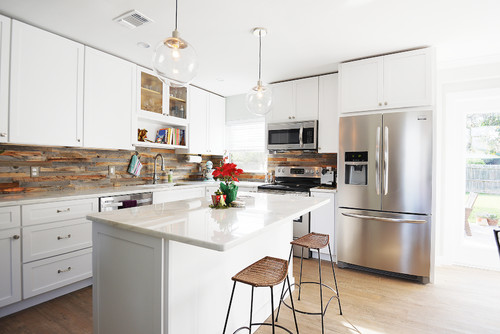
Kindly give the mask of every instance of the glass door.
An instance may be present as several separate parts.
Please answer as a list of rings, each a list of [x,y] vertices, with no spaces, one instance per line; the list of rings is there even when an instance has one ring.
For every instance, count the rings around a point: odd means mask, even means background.
[[[187,87],[169,87],[169,115],[175,117],[185,119],[187,118],[187,114],[186,110],[187,106]]]
[[[141,71],[141,110],[146,111],[162,114],[163,112],[163,85],[162,81],[155,76]]]

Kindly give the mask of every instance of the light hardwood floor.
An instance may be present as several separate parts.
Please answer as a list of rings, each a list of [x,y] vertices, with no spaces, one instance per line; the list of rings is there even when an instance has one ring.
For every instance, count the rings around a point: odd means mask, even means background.
[[[437,267],[436,272],[436,280],[434,284],[423,285],[398,279],[347,269],[336,269],[343,311],[343,316],[339,315],[336,301],[332,300],[325,317],[325,333],[373,334],[386,333],[500,333],[500,322],[498,315],[500,308],[500,272],[496,272],[460,267]],[[92,289],[86,288],[73,293],[34,307],[0,319],[0,334],[92,334]],[[296,303],[296,307],[315,312],[319,306],[319,294],[315,286],[311,285],[303,289],[301,301]],[[305,334],[321,333],[321,324],[319,316],[310,316],[298,314],[299,330]],[[317,280],[317,260],[305,260],[303,280]],[[279,323],[289,328],[294,328],[292,315],[289,309],[281,308]],[[327,262],[323,262],[323,279],[328,285],[333,285],[333,278]],[[261,327],[256,333],[260,334],[271,333],[271,327]],[[295,261],[294,271],[298,281],[299,262]],[[326,294],[325,301],[331,296]],[[222,328],[224,319],[220,319]],[[284,333],[278,329],[276,333]]]

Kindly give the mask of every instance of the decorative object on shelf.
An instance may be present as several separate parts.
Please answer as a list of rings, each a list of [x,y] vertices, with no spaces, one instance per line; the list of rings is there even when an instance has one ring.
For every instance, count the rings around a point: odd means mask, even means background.
[[[143,165],[142,164],[140,161],[140,156],[138,152],[136,151],[134,155],[131,158],[128,169],[128,173],[129,173],[135,176],[139,176]]]
[[[270,85],[264,85],[261,80],[262,56],[262,49],[261,40],[267,33],[267,29],[258,27],[253,29],[253,34],[259,37],[259,62],[258,79],[257,86],[253,87],[246,95],[246,105],[248,110],[252,113],[258,115],[264,115],[268,113],[271,109],[272,105],[272,91]]]
[[[152,142],[151,140],[147,139],[147,132],[149,132],[145,129],[138,129],[138,141],[143,142]]]
[[[188,42],[180,38],[177,28],[178,24],[177,25],[178,0],[176,0],[175,21],[175,28],[171,36],[160,42],[157,46],[153,54],[153,67],[159,79],[171,86],[187,86],[197,74],[198,64],[196,52],[192,45],[188,44]]]
[[[205,179],[207,181],[214,181],[214,178],[212,174],[214,172],[213,165],[213,164],[210,160],[206,162]]]
[[[234,181],[238,181],[237,175],[238,176],[243,173],[243,170],[236,168],[236,164],[232,163],[225,163],[220,167],[216,168],[212,173],[213,177],[223,181],[220,184],[220,189],[226,196],[226,203],[229,204],[236,199],[238,190],[238,186],[234,184]]]

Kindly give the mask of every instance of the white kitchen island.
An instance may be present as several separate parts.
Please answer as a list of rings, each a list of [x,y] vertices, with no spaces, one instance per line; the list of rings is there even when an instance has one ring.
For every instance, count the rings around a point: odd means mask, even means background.
[[[93,223],[93,317],[95,334],[124,333],[159,334],[222,333],[232,286],[231,276],[265,255],[287,259],[289,254],[293,219],[327,203],[329,199],[250,193],[243,193],[246,204],[246,208],[209,209],[209,201],[203,198],[151,205],[110,212],[103,212],[87,216]],[[237,328],[248,323],[250,298],[250,288],[240,284],[236,289],[227,333],[231,333]],[[253,321],[262,323],[270,314],[269,289],[255,289]],[[275,299],[279,297],[281,285],[275,288]]]

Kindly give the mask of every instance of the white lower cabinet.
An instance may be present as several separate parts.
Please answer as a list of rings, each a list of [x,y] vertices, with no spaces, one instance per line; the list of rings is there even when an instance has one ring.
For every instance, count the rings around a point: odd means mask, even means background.
[[[20,228],[13,228],[11,229],[0,230],[0,307],[2,307],[21,300],[21,249]]]
[[[198,187],[200,188],[178,189],[173,189],[153,192],[153,204],[163,203],[189,199],[204,197],[205,195],[205,187]]]
[[[330,246],[334,260],[335,260],[335,244],[334,240],[335,234],[335,194],[330,192],[316,192],[313,190],[311,190],[311,197],[327,198],[331,199],[329,203],[315,210],[311,211],[311,223],[310,228],[312,233],[313,232],[324,234],[328,234],[329,238]],[[329,257],[328,247],[326,247],[322,249],[321,248],[320,253],[325,255]],[[313,257],[315,254],[313,251]]]
[[[83,218],[76,220],[37,225],[24,228],[22,233],[23,241],[23,262],[29,262],[85,248],[92,247],[92,227],[91,223]]]
[[[92,276],[92,249],[88,248],[82,250],[58,256],[51,257],[46,259],[23,264],[23,297],[27,298],[62,287],[69,284],[74,283]]]

